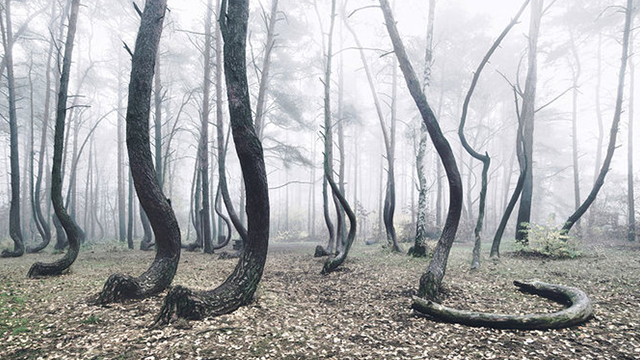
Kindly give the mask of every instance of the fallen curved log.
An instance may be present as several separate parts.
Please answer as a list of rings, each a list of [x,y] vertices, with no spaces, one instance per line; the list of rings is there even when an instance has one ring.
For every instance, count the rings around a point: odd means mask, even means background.
[[[589,320],[594,315],[590,299],[583,291],[572,287],[545,283],[537,281],[527,282],[514,281],[514,285],[519,287],[519,291],[537,295],[568,305],[568,307],[560,311],[547,314],[536,314],[518,315],[485,313],[453,309],[434,302],[413,296],[412,308],[417,311],[445,321],[471,326],[507,329],[535,330],[565,328],[579,325]]]

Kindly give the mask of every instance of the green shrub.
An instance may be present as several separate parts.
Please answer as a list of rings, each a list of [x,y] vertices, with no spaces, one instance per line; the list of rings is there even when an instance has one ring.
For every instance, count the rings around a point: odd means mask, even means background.
[[[563,232],[561,229],[554,226],[534,224],[523,224],[528,235],[528,244],[524,244],[519,242],[516,245],[517,250],[523,254],[538,255],[551,258],[562,259],[572,259],[580,256],[579,246],[577,240],[573,237]]]

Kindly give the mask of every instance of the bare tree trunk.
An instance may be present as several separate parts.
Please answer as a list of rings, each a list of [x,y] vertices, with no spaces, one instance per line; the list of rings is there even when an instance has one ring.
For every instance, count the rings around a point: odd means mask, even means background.
[[[230,116],[234,140],[246,187],[247,195],[248,237],[244,239],[244,249],[235,270],[222,285],[208,292],[197,293],[180,286],[173,288],[168,295],[156,322],[168,322],[174,312],[180,317],[197,319],[207,315],[215,316],[232,312],[251,301],[262,276],[267,254],[269,231],[269,204],[267,178],[265,169],[262,146],[254,128],[252,117],[246,72],[246,39],[249,10],[248,0],[230,0],[228,11],[224,0],[221,7],[219,23],[224,40],[224,66]]]
[[[531,5],[531,15],[529,32],[528,69],[525,86],[521,117],[524,124],[524,139],[527,158],[525,180],[521,195],[516,227],[516,241],[524,244],[528,244],[528,236],[527,232],[528,226],[531,220],[531,211],[533,187],[533,142],[535,111],[535,103],[537,83],[537,56],[539,32],[544,0],[532,0]]]
[[[478,216],[474,232],[475,238],[471,266],[472,270],[480,267],[480,259],[481,241],[485,211],[486,198],[488,182],[488,172],[491,162],[491,158],[486,151],[484,155],[479,153],[473,148],[469,144],[464,133],[464,129],[466,122],[469,107],[472,96],[481,74],[484,68],[502,41],[507,35],[513,26],[515,26],[519,18],[524,11],[530,0],[525,0],[519,11],[493,44],[486,54],[475,72],[463,105],[461,119],[458,131],[462,146],[472,157],[482,162],[483,166],[482,171],[481,189],[480,194]],[[468,210],[471,212],[471,203]],[[470,168],[470,174],[472,173]]]
[[[255,123],[256,131],[260,139],[263,139],[264,125],[264,115],[270,80],[270,68],[272,51],[275,45],[275,36],[276,38],[275,28],[278,18],[278,0],[272,0],[271,11],[267,21],[267,35],[261,71],[258,96],[256,104],[256,108]]]
[[[627,162],[628,168],[627,172],[628,192],[628,225],[627,240],[632,242],[636,240],[635,204],[634,193],[634,174],[633,157],[634,113],[635,85],[635,64],[633,59],[634,47],[633,43],[634,37],[633,33],[631,33],[629,43],[629,70],[629,80],[630,84],[629,88],[628,121],[628,140],[627,145],[628,149]],[[633,17],[632,19],[632,26],[633,24]]]
[[[133,202],[134,204],[133,185],[133,181],[130,169],[129,171],[128,188],[128,206],[127,237],[128,249],[134,249],[133,233],[134,221],[134,213],[133,208],[134,210]]]
[[[574,209],[577,209],[580,205],[581,200],[580,191],[580,187],[578,147],[578,133],[577,113],[579,89],[578,89],[581,72],[581,65],[579,56],[573,36],[571,32],[571,49],[575,62],[572,67],[573,75],[572,106],[572,153],[573,169],[574,191]]]
[[[13,40],[10,5],[11,0],[6,0],[5,5],[6,30],[3,23],[0,19],[0,23],[5,54],[8,84],[10,144],[11,188],[11,200],[9,218],[10,236],[14,242],[14,246],[13,250],[6,249],[2,251],[0,257],[18,257],[23,255],[24,251],[24,242],[21,225],[20,214],[20,189],[18,128],[18,124],[16,108],[16,101],[13,59]]]
[[[328,168],[328,171],[325,171],[325,176],[333,176],[333,144],[331,110],[331,78],[333,51],[333,36],[335,23],[336,9],[336,0],[332,0],[331,5],[330,24],[327,43],[327,48],[324,54],[325,58],[325,70],[323,83],[324,87],[324,125],[323,129],[324,133],[324,166]],[[328,179],[323,179],[323,209],[325,221],[327,228],[329,237],[326,249],[326,254],[332,254],[334,251],[334,246],[337,241],[334,226],[330,216],[329,208]]]
[[[32,265],[28,273],[28,277],[51,276],[60,275],[71,266],[77,257],[79,250],[80,240],[83,236],[82,231],[68,213],[64,206],[62,196],[62,173],[61,169],[65,123],[67,108],[67,95],[72,55],[80,0],[72,0],[68,26],[60,85],[57,104],[55,133],[54,140],[54,151],[52,173],[52,183],[51,196],[55,212],[67,236],[69,248],[64,257],[53,263],[43,263],[37,262]]]
[[[170,202],[164,195],[153,165],[149,132],[150,102],[156,58],[166,10],[166,0],[148,0],[145,5],[133,55],[126,120],[127,146],[132,176],[141,205],[148,216],[156,238],[156,256],[149,269],[137,278],[119,274],[114,274],[109,277],[97,301],[101,304],[133,298],[144,298],[161,292],[170,285],[176,272],[180,256],[180,230]]]
[[[444,276],[449,253],[459,224],[463,197],[461,179],[452,149],[444,136],[423,92],[422,91],[397,29],[395,20],[387,0],[380,0],[382,11],[385,19],[385,23],[393,45],[394,51],[398,60],[409,90],[422,116],[434,145],[444,164],[449,182],[450,197],[449,210],[444,229],[426,272],[421,277],[418,295],[429,299],[437,299]]]
[[[201,132],[199,155],[200,159],[200,176],[202,179],[202,214],[201,218],[202,228],[202,233],[205,253],[213,253],[213,243],[211,237],[211,233],[210,196],[209,191],[210,187],[209,180],[209,138],[208,133],[210,106],[211,64],[211,58],[212,36],[211,32],[213,7],[212,0],[208,0],[207,5],[207,12],[205,18],[205,33],[204,66],[203,93]]]
[[[39,223],[42,230],[42,242],[32,248],[27,247],[27,253],[35,253],[40,251],[47,247],[51,240],[51,231],[48,218],[43,215],[41,204],[41,193],[44,165],[44,157],[46,150],[51,94],[51,64],[53,56],[54,41],[50,40],[47,58],[47,64],[45,70],[45,92],[44,107],[40,143],[40,147],[38,159],[38,170],[34,192],[34,206],[36,222]],[[52,2],[52,20],[49,26],[53,26],[55,3]]]
[[[122,243],[128,235],[128,231],[126,228],[126,219],[125,208],[126,204],[125,199],[125,177],[124,140],[124,126],[123,101],[124,97],[122,92],[123,84],[121,73],[122,65],[121,55],[119,51],[118,56],[118,84],[117,95],[118,99],[117,120],[117,180],[118,206],[118,238]]]
[[[526,144],[524,140],[524,121],[521,116],[518,104],[518,95],[515,88],[513,89],[516,107],[516,115],[518,119],[518,124],[516,138],[516,150],[520,171],[516,186],[512,195],[505,209],[493,239],[490,255],[490,257],[496,259],[500,257],[499,249],[503,235],[510,217],[522,192],[526,176],[527,163],[528,161],[526,148]]]
[[[615,151],[617,134],[622,112],[622,106],[624,91],[624,84],[629,53],[629,49],[631,28],[634,11],[633,4],[634,0],[627,0],[625,11],[625,21],[622,46],[622,54],[617,93],[614,115],[610,132],[610,136],[608,148],[599,174],[589,194],[585,200],[567,220],[562,227],[562,232],[568,234],[573,226],[587,210],[595,200],[600,189],[603,185],[607,174]]]
[[[229,193],[226,175],[226,153],[227,147],[225,144],[222,105],[222,81],[223,57],[221,31],[219,26],[216,31],[216,94],[216,107],[218,155],[219,184],[222,197],[230,219],[243,241],[246,242],[248,238],[248,234],[236,211]],[[226,6],[224,0],[221,6]],[[227,93],[231,90],[227,88]]]
[[[418,149],[416,157],[416,167],[418,183],[418,206],[416,222],[416,232],[413,247],[409,250],[409,254],[415,257],[426,257],[427,250],[425,245],[426,239],[427,203],[427,180],[425,170],[425,161],[428,139],[428,133],[424,122],[420,121],[419,127],[420,129],[419,136]],[[429,8],[427,30],[425,60],[425,65],[422,86],[423,93],[426,95],[430,85],[433,61],[433,44],[435,13],[435,0],[429,0]]]

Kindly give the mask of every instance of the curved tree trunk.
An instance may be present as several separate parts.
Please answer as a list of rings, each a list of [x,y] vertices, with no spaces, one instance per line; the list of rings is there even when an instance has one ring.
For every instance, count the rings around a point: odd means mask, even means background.
[[[515,207],[523,189],[526,176],[527,161],[527,154],[523,131],[524,124],[520,115],[520,111],[518,105],[518,96],[515,88],[513,88],[516,106],[516,114],[518,118],[518,125],[516,137],[516,151],[519,164],[520,172],[514,191],[505,209],[493,239],[490,255],[491,258],[496,259],[500,257],[499,249],[503,235],[510,217]]]
[[[267,254],[269,233],[269,208],[268,187],[262,147],[253,125],[246,71],[246,41],[249,6],[248,0],[230,0],[228,9],[224,0],[221,7],[219,22],[221,32],[224,38],[224,66],[230,117],[235,146],[242,170],[243,177],[246,184],[247,203],[248,235],[244,244],[244,250],[234,271],[222,285],[211,291],[198,293],[180,286],[173,288],[169,293],[159,314],[156,319],[156,323],[167,323],[174,312],[180,317],[198,319],[206,315],[215,316],[232,312],[251,301],[261,278]]]
[[[40,142],[40,149],[38,157],[38,170],[34,191],[34,204],[35,220],[39,225],[42,230],[42,242],[34,247],[27,247],[27,253],[36,253],[42,250],[48,246],[52,238],[51,229],[48,220],[43,214],[41,206],[41,192],[44,167],[44,157],[46,150],[47,137],[51,94],[51,65],[54,43],[50,41],[45,72],[45,98],[42,125],[42,130]],[[52,1],[52,19],[54,15],[54,4]],[[51,25],[54,24],[52,20]]]
[[[622,53],[614,115],[610,132],[610,136],[608,148],[599,174],[589,194],[585,200],[567,220],[561,229],[563,233],[568,234],[573,226],[574,226],[595,200],[600,189],[603,185],[607,174],[615,151],[617,134],[622,112],[622,106],[624,91],[624,87],[627,63],[628,61],[631,26],[634,12],[633,5],[633,0],[627,0],[625,14],[625,20],[622,47]]]
[[[70,246],[64,257],[53,263],[43,263],[37,262],[32,265],[28,273],[28,277],[51,276],[60,275],[68,269],[75,260],[79,252],[80,240],[83,235],[82,231],[69,214],[64,206],[62,196],[62,171],[61,171],[66,114],[67,110],[67,95],[72,56],[80,0],[72,0],[63,62],[57,106],[54,140],[54,149],[52,171],[51,197],[55,212],[66,234]]]
[[[327,274],[333,271],[341,265],[346,259],[354,240],[356,234],[357,224],[356,217],[343,194],[342,193],[339,188],[331,178],[327,176],[327,179],[331,187],[333,192],[338,199],[348,218],[349,218],[350,226],[348,234],[344,244],[340,249],[339,253],[335,257],[331,257],[325,261],[321,274]],[[325,172],[328,170],[325,166]]]
[[[463,196],[462,191],[462,184],[455,158],[449,143],[444,136],[423,92],[409,59],[395,24],[395,20],[387,0],[380,0],[386,26],[392,42],[395,53],[404,76],[409,90],[421,114],[436,149],[444,165],[449,184],[449,209],[444,228],[426,272],[421,277],[418,295],[430,299],[437,299],[443,278],[450,250],[456,235],[461,213]]]
[[[594,315],[590,299],[585,293],[576,288],[539,282],[525,282],[513,281],[515,285],[523,292],[534,294],[569,305],[569,307],[558,312],[547,314],[537,314],[517,315],[482,313],[454,309],[420,298],[414,297],[412,308],[418,312],[430,315],[438,319],[470,326],[474,326],[505,329],[539,330],[571,327],[579,325],[589,320]]]
[[[170,285],[176,272],[180,256],[180,229],[169,200],[164,196],[154,169],[150,147],[149,125],[150,102],[155,64],[166,8],[166,0],[148,0],[145,5],[133,55],[128,97],[126,120],[127,147],[133,180],[140,203],[148,217],[156,237],[156,256],[149,269],[137,278],[116,273],[110,276],[98,298],[98,303],[102,304],[134,298],[142,298],[161,292]]]
[[[11,192],[11,201],[9,215],[9,231],[14,244],[13,250],[4,249],[0,255],[2,257],[18,257],[23,255],[24,251],[24,241],[22,233],[20,215],[20,176],[18,134],[18,124],[16,108],[16,100],[13,61],[13,41],[11,17],[10,4],[10,0],[6,0],[5,9],[6,29],[0,29],[4,46],[7,72],[8,85],[10,142]],[[0,25],[4,25],[1,20]]]
[[[465,150],[474,158],[483,163],[478,217],[474,231],[475,239],[473,250],[471,268],[476,269],[480,267],[480,260],[481,240],[485,209],[488,180],[488,172],[490,165],[491,159],[487,152],[483,155],[472,148],[465,137],[464,130],[469,107],[472,96],[482,71],[495,51],[511,29],[516,23],[530,1],[526,0],[516,15],[507,26],[496,40],[482,60],[475,72],[464,102],[458,132],[462,144]]]
[[[224,241],[212,246],[212,252],[216,250],[222,249],[228,245],[231,239],[231,227],[232,225],[229,219],[222,213],[222,209],[220,207],[221,203],[220,202],[220,186],[218,185],[214,202],[214,209],[219,218],[224,222],[227,228],[227,234]]]

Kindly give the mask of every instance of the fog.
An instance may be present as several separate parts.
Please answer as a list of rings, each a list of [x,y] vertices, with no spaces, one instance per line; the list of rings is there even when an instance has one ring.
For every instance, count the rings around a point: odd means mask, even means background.
[[[614,1],[556,1],[547,3],[540,28],[533,162],[534,181],[532,223],[560,226],[575,209],[573,168],[572,125],[574,74],[576,78],[577,157],[582,200],[591,189],[597,170],[598,137],[604,154],[613,115],[620,59],[623,17]],[[270,192],[272,241],[309,239],[323,244],[327,235],[322,214],[323,81],[330,9],[330,1],[282,1],[279,5],[265,110],[264,146]],[[71,73],[63,193],[68,194],[73,153],[88,138],[82,153],[78,155],[77,178],[71,192],[76,219],[92,241],[118,238],[117,208],[128,206],[117,202],[117,116],[124,117],[131,56],[124,47],[134,48],[139,16],[129,1],[86,1],[81,5]],[[380,10],[372,1],[350,0],[339,3],[333,42],[332,119],[344,125],[344,194],[357,210],[359,229],[357,241],[383,241],[382,204],[385,192],[387,164],[381,129],[356,43],[344,24],[346,20],[357,33],[374,78],[387,127],[391,116],[393,67],[397,65]],[[463,101],[476,67],[500,32],[522,4],[512,1],[438,0],[435,11],[432,79],[426,95],[454,152],[463,179],[464,207],[458,241],[470,241],[477,214],[481,165],[463,150],[457,132]],[[162,106],[162,149],[166,164],[164,190],[178,218],[184,243],[196,238],[191,220],[194,172],[202,109],[204,18],[206,4],[202,1],[170,2],[159,52]],[[484,232],[490,237],[497,226],[519,173],[515,152],[517,120],[511,83],[524,88],[527,65],[529,14],[528,8],[484,69],[470,106],[465,135],[475,149],[491,156]],[[21,179],[22,227],[28,242],[36,242],[38,237],[30,204],[31,156],[37,169],[45,102],[47,62],[50,40],[61,59],[64,39],[58,29],[61,3],[38,1],[12,1],[13,33],[26,24],[13,48],[16,85]],[[394,222],[400,239],[413,240],[418,203],[416,156],[421,118],[398,70],[395,159],[396,207]],[[588,225],[623,235],[627,217],[627,132],[632,99],[625,89],[624,110],[611,169],[594,207],[603,220]],[[424,72],[429,1],[402,0],[393,4],[398,27],[417,74]],[[267,32],[265,18],[269,13],[270,1],[251,2],[247,59],[252,104],[256,105]],[[444,173],[440,173],[442,205],[437,207],[438,157],[430,140],[426,152],[427,223],[436,234],[444,223],[448,199]],[[0,192],[0,235],[8,237],[8,211],[10,202],[9,133],[7,121],[1,123]],[[232,145],[227,155],[227,173],[232,198],[241,209],[241,171]],[[209,131],[213,198],[217,182],[217,144],[215,122],[212,118]],[[45,173],[50,171],[53,127],[53,100],[49,112]],[[7,120],[7,81],[3,76],[0,109],[3,119]],[[338,139],[334,133],[334,168],[340,163]],[[151,122],[152,148],[154,144],[153,122],[156,115],[152,106]],[[138,239],[142,232],[138,219],[133,226]],[[51,79],[59,77],[54,57]],[[514,215],[506,232],[514,236]],[[225,134],[229,126],[225,96]],[[598,116],[602,119],[603,132],[599,133]],[[54,93],[55,79],[48,90]]]

